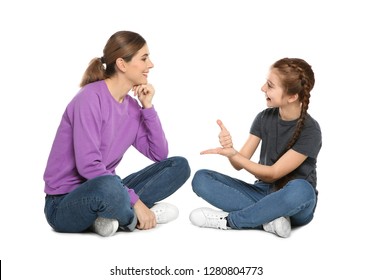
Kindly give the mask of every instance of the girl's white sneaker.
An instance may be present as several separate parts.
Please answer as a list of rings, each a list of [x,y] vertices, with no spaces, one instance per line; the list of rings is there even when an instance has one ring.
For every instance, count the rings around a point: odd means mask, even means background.
[[[226,230],[231,228],[227,226],[227,221],[226,217],[228,216],[228,213],[223,211],[218,210],[214,210],[206,207],[202,207],[194,210],[191,212],[189,218],[192,224],[196,226],[203,227],[221,229]]]
[[[291,227],[290,218],[288,217],[280,217],[268,223],[263,225],[263,229],[268,232],[273,233],[279,236],[280,237],[286,238],[290,236],[291,231]]]

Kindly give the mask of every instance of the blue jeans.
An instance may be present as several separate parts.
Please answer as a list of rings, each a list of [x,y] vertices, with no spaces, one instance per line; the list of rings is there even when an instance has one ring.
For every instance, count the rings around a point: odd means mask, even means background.
[[[289,181],[280,191],[273,191],[273,185],[258,181],[252,185],[245,182],[211,170],[207,170],[203,169],[196,172],[192,181],[192,186],[195,193],[202,198],[214,206],[229,213],[227,217],[228,222],[231,228],[237,229],[256,228],[262,229],[262,225],[282,216],[290,216],[292,226],[301,226],[310,222],[313,218],[314,213],[317,201],[317,196],[313,187],[308,181],[301,179],[296,179]]]
[[[151,208],[155,203],[168,197],[181,187],[188,179],[191,171],[187,160],[182,157],[172,157],[153,164],[139,171],[128,176],[122,180],[117,175],[112,175],[102,176],[88,180],[70,193],[61,195],[47,195],[45,201],[45,206],[44,211],[48,222],[53,229],[59,232],[82,232],[88,229],[93,223],[97,217],[117,219],[121,228],[129,227],[132,231],[135,226],[136,217],[135,213],[131,205],[127,189],[122,186],[133,189],[147,207]]]

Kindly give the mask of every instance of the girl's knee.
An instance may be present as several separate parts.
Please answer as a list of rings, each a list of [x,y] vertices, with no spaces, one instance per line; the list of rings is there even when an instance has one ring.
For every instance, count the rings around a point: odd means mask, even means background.
[[[191,183],[193,191],[200,196],[200,193],[204,193],[207,186],[206,181],[209,176],[209,170],[203,169],[196,171],[194,175]]]
[[[307,181],[303,179],[296,179],[289,181],[285,188],[291,189],[293,191],[298,192],[301,194],[308,195],[312,196],[315,195],[315,191],[313,186]]]
[[[314,207],[314,206],[316,202],[316,195],[315,191],[313,187],[308,181],[301,179],[296,179],[291,181],[285,186],[284,190],[287,194],[283,197],[287,200],[287,203],[292,204],[292,203],[296,205],[300,204],[307,207]]]

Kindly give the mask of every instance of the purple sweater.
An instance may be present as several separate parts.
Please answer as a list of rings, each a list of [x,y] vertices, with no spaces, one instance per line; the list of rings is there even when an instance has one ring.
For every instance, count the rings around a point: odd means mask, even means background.
[[[127,95],[122,103],[117,102],[110,93],[104,81],[99,81],[84,86],[68,105],[63,115],[52,146],[44,175],[45,187],[45,193],[52,195],[69,193],[87,180],[104,175],[115,175],[115,169],[120,162],[127,149],[132,145],[140,152],[153,161],[159,161],[165,159],[168,155],[168,144],[155,108],[142,109],[134,98]],[[128,189],[132,205],[139,199],[132,189]]]

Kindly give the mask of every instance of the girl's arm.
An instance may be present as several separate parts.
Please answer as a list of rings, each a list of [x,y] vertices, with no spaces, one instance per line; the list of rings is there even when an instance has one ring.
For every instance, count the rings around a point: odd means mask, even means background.
[[[306,156],[291,149],[285,153],[276,163],[271,166],[264,165],[253,162],[245,157],[241,153],[236,152],[233,156],[229,157],[230,161],[234,161],[257,178],[265,182],[272,183],[293,171],[298,167],[306,160],[307,156]]]
[[[240,151],[241,155],[250,160],[256,150],[261,140],[260,138],[250,133],[249,137],[244,145]],[[219,125],[221,130],[218,136],[219,137],[219,141],[222,147],[225,148],[233,148],[233,143],[232,138],[229,132],[224,125],[221,120],[217,120],[217,124]],[[236,170],[240,170],[244,167],[237,161],[233,158],[229,156],[229,160],[232,165]]]
[[[255,152],[261,140],[260,138],[252,134],[250,134],[246,142],[239,152],[242,156],[249,160],[250,160],[253,155]],[[245,167],[241,165],[235,158],[231,157],[228,158],[233,167],[237,170],[240,170]]]
[[[201,154],[219,154],[228,157],[235,165],[240,166],[249,172],[257,178],[263,181],[268,183],[272,183],[293,171],[298,167],[306,160],[307,156],[306,156],[291,149],[284,154],[274,165],[268,166],[256,163],[247,158],[233,148],[220,148],[211,149],[201,152]]]
[[[238,170],[242,169],[242,168],[246,170],[257,178],[268,183],[272,183],[293,171],[298,167],[306,160],[307,156],[297,152],[292,149],[288,150],[276,163],[271,166],[268,166],[256,163],[250,160],[253,154],[257,148],[260,142],[260,138],[251,134],[246,142],[240,152],[238,152],[233,148],[232,139],[229,133],[220,120],[216,121],[221,129],[219,136],[220,143],[222,147],[202,151],[201,154],[219,154],[227,157],[232,165]]]

